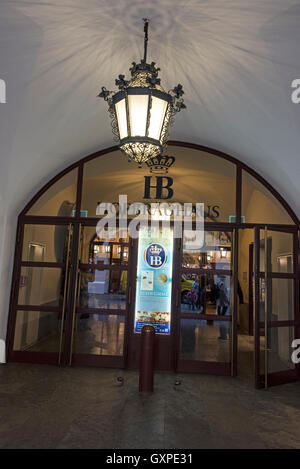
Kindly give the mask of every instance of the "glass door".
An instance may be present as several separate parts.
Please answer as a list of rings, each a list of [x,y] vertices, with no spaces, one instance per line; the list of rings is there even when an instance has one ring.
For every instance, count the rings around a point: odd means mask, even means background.
[[[73,226],[62,224],[34,224],[26,223],[22,228],[20,243],[21,248],[18,269],[17,282],[14,288],[14,327],[10,338],[9,359],[19,361],[60,364],[64,363],[64,351],[66,324],[66,316],[68,305],[69,280],[71,267],[70,259],[73,241]]]
[[[91,226],[81,226],[79,232],[78,257],[75,284],[75,294],[73,310],[70,319],[71,325],[71,336],[69,364],[80,365],[92,365],[102,367],[124,367],[126,352],[126,336],[128,308],[128,268],[130,252],[128,239],[119,238],[118,231],[115,238],[108,241],[96,235],[96,225]]]
[[[234,242],[233,238],[234,234],[232,230],[226,231],[205,231],[205,238],[203,248],[195,250],[187,247],[184,239],[181,254],[181,270],[179,282],[178,302],[179,306],[178,322],[177,367],[178,371],[229,375],[233,373],[233,320],[234,300],[233,293],[234,289],[233,274],[234,261],[233,250]]]
[[[292,356],[294,350],[292,344],[294,339],[299,338],[299,279],[297,278],[298,264],[297,254],[298,242],[297,232],[286,230],[277,230],[266,228],[262,229],[256,228],[255,243],[255,319],[254,323],[255,335],[255,381],[256,387],[267,387],[292,381],[299,378],[299,365],[293,363]]]

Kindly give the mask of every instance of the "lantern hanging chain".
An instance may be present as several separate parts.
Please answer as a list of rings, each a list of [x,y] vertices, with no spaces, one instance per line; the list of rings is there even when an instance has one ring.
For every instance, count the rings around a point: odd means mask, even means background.
[[[148,30],[149,20],[147,18],[143,18],[144,24],[144,55],[143,62],[146,63],[147,55],[148,37]]]

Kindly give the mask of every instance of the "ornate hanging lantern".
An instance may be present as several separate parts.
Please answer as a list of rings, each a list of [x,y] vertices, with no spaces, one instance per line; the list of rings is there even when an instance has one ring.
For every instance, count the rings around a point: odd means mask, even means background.
[[[104,86],[98,96],[108,102],[109,112],[112,122],[112,130],[121,150],[128,156],[129,161],[133,160],[140,165],[151,158],[160,154],[165,150],[169,135],[169,129],[173,123],[175,114],[186,107],[181,96],[185,93],[179,83],[175,88],[167,93],[161,86],[157,73],[160,69],[156,67],[154,62],[147,64],[148,27],[149,21],[144,18],[144,58],[137,65],[134,61],[130,70],[132,78],[127,82],[124,75],[119,75],[115,82],[120,91],[109,91]]]

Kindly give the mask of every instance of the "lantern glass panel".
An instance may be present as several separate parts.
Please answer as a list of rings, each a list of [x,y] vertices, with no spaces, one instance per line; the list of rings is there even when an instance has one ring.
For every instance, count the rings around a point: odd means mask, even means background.
[[[152,96],[152,104],[150,113],[150,121],[149,125],[148,136],[159,141],[160,137],[161,131],[165,116],[168,103],[165,100]]]
[[[148,107],[149,95],[128,95],[129,111],[130,121],[131,137],[138,136],[145,136],[146,132],[146,128]]]
[[[119,132],[120,136],[120,139],[126,138],[128,136],[127,125],[126,107],[125,98],[115,104],[118,123]]]

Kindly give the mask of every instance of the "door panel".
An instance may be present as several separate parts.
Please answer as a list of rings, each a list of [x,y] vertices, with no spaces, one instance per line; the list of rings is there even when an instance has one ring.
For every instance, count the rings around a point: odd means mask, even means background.
[[[128,260],[130,257],[128,240],[119,239],[118,235],[110,241],[105,241],[97,236],[96,225],[80,227],[74,297],[71,334],[69,364],[98,366],[103,367],[124,367],[126,354],[126,335],[128,316]]]
[[[178,355],[177,371],[199,372],[226,375],[232,373],[233,343],[232,339],[233,325],[232,321],[234,308],[233,259],[234,236],[231,230],[225,231],[205,231],[205,241],[203,246],[199,251],[187,247],[183,241],[181,266],[180,293]]]
[[[8,358],[17,361],[27,361],[43,363],[55,363],[59,364],[63,362],[62,346],[65,338],[65,316],[67,305],[68,284],[70,268],[70,254],[72,249],[73,235],[73,225],[33,225],[27,224],[21,241],[22,245],[17,292],[15,296],[15,323]]]
[[[267,387],[278,384],[293,381],[299,377],[299,365],[292,363],[292,341],[299,335],[298,312],[299,297],[297,273],[298,269],[297,258],[293,252],[297,242],[297,236],[296,232],[268,230],[266,226],[263,230],[256,227],[255,240],[255,365],[255,379],[256,387]]]

